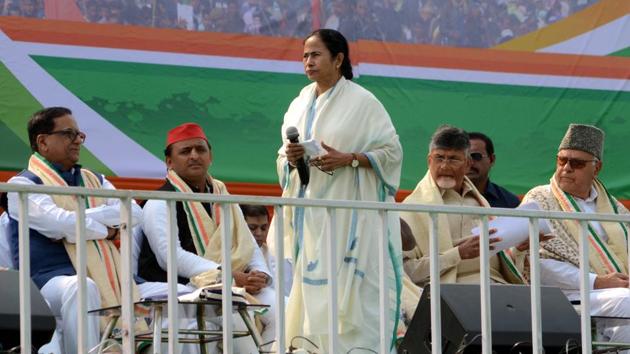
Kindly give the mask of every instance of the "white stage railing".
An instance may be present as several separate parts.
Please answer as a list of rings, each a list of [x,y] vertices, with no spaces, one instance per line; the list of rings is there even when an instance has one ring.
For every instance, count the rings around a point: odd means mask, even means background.
[[[379,211],[384,231],[388,213],[405,211],[428,213],[430,217],[430,279],[439,279],[439,266],[437,228],[437,214],[466,214],[480,216],[481,244],[481,278],[480,285],[482,325],[482,347],[484,353],[490,353],[492,348],[490,303],[489,252],[488,215],[501,216],[524,217],[529,219],[530,239],[532,342],[536,352],[542,352],[542,337],[540,299],[540,269],[538,259],[538,219],[566,219],[579,220],[581,225],[580,244],[582,353],[591,353],[591,330],[589,296],[587,221],[592,220],[630,223],[630,215],[622,215],[510,209],[452,206],[439,206],[335,200],[321,200],[233,195],[189,194],[158,191],[98,190],[75,187],[64,188],[35,185],[19,185],[0,183],[0,192],[13,192],[18,193],[20,226],[19,230],[20,280],[20,340],[22,353],[29,353],[31,345],[30,300],[30,264],[27,200],[28,193],[68,195],[75,195],[81,201],[88,196],[121,199],[121,250],[123,282],[122,286],[122,345],[124,353],[134,353],[134,339],[131,263],[131,203],[132,199],[157,199],[167,201],[169,213],[168,269],[169,353],[178,353],[177,332],[178,327],[177,304],[177,267],[175,253],[175,202],[183,200],[218,203],[222,208],[223,221],[221,225],[223,235],[231,234],[230,223],[226,218],[229,214],[227,209],[231,203],[269,205],[275,208],[276,240],[281,240],[283,233],[282,206],[293,206],[326,208],[330,219],[331,238],[326,244],[326,258],[332,263],[329,267],[329,333],[336,333],[338,308],[336,300],[337,279],[334,272],[337,251],[334,243],[335,209],[358,209]],[[84,202],[79,202],[77,226],[79,291],[78,302],[80,308],[78,321],[79,325],[78,352],[86,354],[88,350],[85,335],[87,320],[85,235]],[[389,305],[385,290],[385,263],[387,259],[387,240],[383,239],[373,246],[379,247],[380,318],[373,320],[379,323],[380,343],[378,350],[381,354],[390,353],[390,333],[385,329]],[[277,353],[285,353],[287,339],[284,334],[286,323],[284,315],[284,271],[282,266],[278,266],[275,274],[276,303],[277,308],[276,331],[278,335]],[[222,246],[223,293],[225,297],[223,304],[223,314],[231,313],[231,271],[231,238],[223,238]],[[432,343],[441,343],[440,290],[439,286],[431,286],[431,313]],[[232,316],[222,316],[223,328],[224,353],[233,353],[232,330]],[[332,335],[328,344],[332,353],[337,353],[337,336]],[[275,242],[275,254],[283,254],[283,242]],[[432,354],[442,353],[440,346],[432,346]],[[154,348],[154,353],[159,353],[161,348]]]

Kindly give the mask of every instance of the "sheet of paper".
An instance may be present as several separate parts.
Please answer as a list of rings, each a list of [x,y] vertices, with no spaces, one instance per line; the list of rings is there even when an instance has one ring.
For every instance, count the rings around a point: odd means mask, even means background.
[[[493,244],[495,249],[491,251],[491,255],[494,255],[500,251],[516,246],[529,239],[529,219],[522,217],[510,217],[502,216],[489,221],[489,229],[495,228],[497,231],[489,237],[500,237],[502,240]],[[544,234],[549,234],[550,230],[547,219],[539,219],[539,230]],[[527,210],[539,210],[538,204],[534,202],[519,205],[516,209]],[[471,232],[475,235],[479,235],[480,231],[478,227],[474,227]]]
[[[305,155],[312,157],[317,157],[326,154],[326,150],[322,147],[319,141],[314,139],[310,139],[301,143],[305,150]]]

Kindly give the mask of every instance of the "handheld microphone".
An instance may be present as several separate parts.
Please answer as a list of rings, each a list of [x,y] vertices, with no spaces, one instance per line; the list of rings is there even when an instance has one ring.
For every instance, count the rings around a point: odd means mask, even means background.
[[[304,186],[308,185],[310,177],[310,173],[309,168],[306,164],[303,157],[297,161],[296,166],[301,183]],[[292,126],[288,126],[285,132],[286,138],[292,143],[299,143],[299,133],[296,127]]]

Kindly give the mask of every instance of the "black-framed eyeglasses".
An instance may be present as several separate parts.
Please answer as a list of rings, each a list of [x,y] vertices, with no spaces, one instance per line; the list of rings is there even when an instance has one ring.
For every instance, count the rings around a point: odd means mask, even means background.
[[[482,160],[482,159],[487,156],[479,152],[472,152],[474,153],[470,153],[470,156],[473,161],[477,161],[477,162]]]
[[[45,134],[50,135],[60,135],[70,140],[70,141],[74,141],[79,137],[81,141],[81,143],[85,142],[86,138],[86,134],[85,133],[78,130],[72,129],[62,129],[64,130],[53,131]]]
[[[319,170],[329,175],[330,176],[334,175],[334,171],[326,171],[321,168],[321,161],[317,159],[314,159],[309,161],[309,165],[316,167]]]
[[[562,167],[566,165],[568,163],[573,170],[581,169],[585,167],[587,163],[592,163],[598,161],[597,159],[587,160],[578,159],[565,157],[563,156],[557,156],[557,165],[558,165]]]

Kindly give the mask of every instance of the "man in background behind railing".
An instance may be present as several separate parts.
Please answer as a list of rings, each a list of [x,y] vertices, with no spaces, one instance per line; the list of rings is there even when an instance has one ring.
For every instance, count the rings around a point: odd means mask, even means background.
[[[491,139],[486,135],[480,132],[469,132],[471,148],[470,147],[471,166],[467,174],[467,176],[492,207],[507,208],[516,208],[520,203],[519,198],[508,190],[490,181],[489,174],[496,161],[496,156],[494,152],[494,145]]]
[[[429,170],[413,191],[403,202],[418,204],[478,206],[489,207],[488,203],[466,176],[471,163],[469,152],[470,145],[468,133],[459,128],[446,125],[438,128],[432,137],[427,158]],[[460,214],[439,214],[437,218],[440,261],[441,283],[480,283],[479,237],[471,234],[472,228],[478,225],[478,218],[472,215]],[[404,252],[404,270],[417,285],[424,286],[429,282],[429,258],[430,216],[425,213],[405,212],[400,215],[409,224],[418,245],[410,252]],[[516,268],[510,255],[503,251],[490,258],[490,276],[492,281],[498,283],[524,283],[524,278]],[[499,241],[498,238],[490,236],[490,245]]]
[[[583,212],[629,214],[628,210],[616,199],[610,195],[598,177],[603,165],[604,132],[598,128],[590,125],[571,124],[559,146],[556,161],[556,169],[548,185],[538,186],[529,191],[524,198],[523,203],[534,201],[544,210],[551,210],[571,212]],[[627,242],[630,225],[622,223],[590,221],[588,230],[589,236],[590,297],[591,315],[630,318],[630,292],[628,280]],[[570,300],[580,300],[579,249],[580,225],[578,220],[561,220],[551,219],[550,224],[554,238],[541,244],[541,284],[563,288]],[[600,333],[609,341],[630,343],[630,319],[623,326],[603,324]]]
[[[241,204],[240,206],[249,229],[255,239],[257,244],[261,251],[268,267],[274,274],[277,264],[277,260],[270,250],[266,242],[270,224],[270,216],[266,206],[260,205],[255,205]],[[284,283],[285,296],[289,296],[290,291],[292,284],[292,265],[286,258],[283,263],[285,276]]]
[[[75,353],[77,349],[78,280],[75,269],[76,253],[75,244],[77,236],[75,231],[77,198],[73,196],[37,194],[30,193],[28,197],[28,218],[30,230],[30,257],[31,277],[48,303],[57,320],[57,336],[61,339],[60,348],[50,350],[56,353]],[[80,131],[70,109],[59,107],[52,107],[36,112],[28,122],[28,135],[33,154],[29,159],[28,168],[9,180],[9,183],[28,185],[67,186],[78,186],[97,189],[114,189],[113,185],[101,175],[82,168],[77,163],[86,135]],[[86,231],[87,247],[87,292],[88,310],[120,304],[120,263],[118,250],[112,241],[119,233],[116,227],[120,222],[120,200],[89,197],[86,201]],[[8,202],[10,245],[15,265],[18,265],[18,235],[20,215],[17,193],[8,193]],[[98,317],[89,315],[87,337],[88,348],[96,346],[99,336]],[[133,203],[132,214],[134,224],[139,223],[143,211]],[[134,295],[138,294],[134,287]]]

